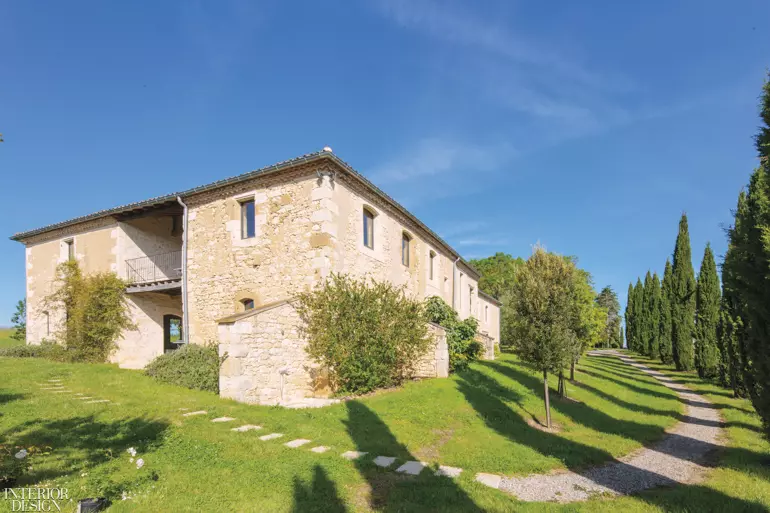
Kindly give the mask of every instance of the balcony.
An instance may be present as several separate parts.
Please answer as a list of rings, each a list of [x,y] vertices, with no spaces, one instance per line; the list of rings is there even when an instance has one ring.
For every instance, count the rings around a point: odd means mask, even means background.
[[[181,288],[182,270],[182,251],[176,251],[125,260],[125,274],[128,285],[127,293],[161,291],[170,293],[179,292]]]

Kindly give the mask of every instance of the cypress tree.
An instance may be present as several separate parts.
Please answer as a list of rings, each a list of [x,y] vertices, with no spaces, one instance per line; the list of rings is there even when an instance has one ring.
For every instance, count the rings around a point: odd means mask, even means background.
[[[691,254],[687,215],[683,214],[680,221],[673,258],[673,262],[671,290],[672,316],[672,337],[673,357],[677,370],[691,370],[694,365],[694,358],[693,335],[695,315],[695,298],[696,286]]]
[[[651,355],[652,329],[653,286],[651,272],[648,270],[645,276],[642,289],[643,301],[642,314],[640,322],[642,334],[642,353],[646,355]]]
[[[701,378],[710,378],[715,377],[719,374],[720,354],[717,339],[717,329],[720,319],[720,307],[721,295],[719,279],[713,253],[709,243],[705,249],[703,258],[698,276],[696,288],[696,316],[695,339],[695,366]]]
[[[634,297],[634,314],[633,318],[634,326],[633,330],[634,336],[634,351],[642,353],[644,348],[643,343],[643,330],[642,326],[644,303],[643,285],[641,279],[638,278],[633,291]]]
[[[630,282],[628,289],[627,296],[627,303],[625,311],[626,339],[626,348],[632,350],[634,347],[634,337],[633,330],[634,322],[633,318],[634,312],[634,306],[633,302],[634,298],[634,291],[633,286]]]
[[[649,351],[648,355],[652,358],[658,358],[660,353],[660,328],[661,288],[659,279],[657,273],[654,273],[651,284],[652,291],[651,296],[649,328],[650,333],[649,344]]]
[[[671,363],[673,359],[671,336],[672,324],[672,316],[670,298],[670,288],[672,277],[672,267],[670,262],[667,258],[661,289],[659,308],[659,357],[663,363]]]

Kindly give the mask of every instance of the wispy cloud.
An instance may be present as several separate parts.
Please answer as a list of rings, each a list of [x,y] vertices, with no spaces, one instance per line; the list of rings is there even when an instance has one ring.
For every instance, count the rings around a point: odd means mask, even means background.
[[[373,180],[380,183],[412,181],[438,175],[442,175],[465,171],[482,172],[494,171],[517,154],[514,148],[506,143],[487,145],[480,145],[463,143],[441,138],[433,137],[420,140],[415,147],[407,150],[382,166],[373,170],[370,175]]]

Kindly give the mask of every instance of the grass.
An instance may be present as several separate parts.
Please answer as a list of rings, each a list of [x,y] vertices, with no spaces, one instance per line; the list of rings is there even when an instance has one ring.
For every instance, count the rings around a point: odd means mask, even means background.
[[[20,341],[12,338],[11,337],[15,330],[12,328],[0,328],[0,348],[11,347],[11,346],[20,345],[24,343],[24,341]]]
[[[746,401],[731,399],[724,390],[697,381],[690,385],[709,394],[729,424],[730,447],[722,452],[720,465],[705,484],[648,492],[632,498],[596,500],[577,505],[527,504],[473,481],[476,471],[518,476],[561,469],[578,469],[619,457],[663,437],[664,430],[682,418],[682,401],[653,378],[610,358],[584,358],[578,368],[578,384],[567,385],[572,400],[553,399],[553,420],[559,427],[558,433],[543,432],[542,382],[540,376],[508,354],[494,362],[475,363],[469,370],[451,378],[408,383],[404,388],[317,410],[293,410],[241,404],[204,393],[158,383],[136,371],[120,370],[108,365],[62,364],[36,359],[0,359],[4,377],[0,385],[0,440],[19,446],[51,447],[46,453],[31,456],[32,467],[16,486],[55,484],[69,489],[71,497],[111,496],[114,511],[202,511],[549,511],[553,510],[710,511],[718,504],[725,511],[770,506],[770,486],[764,465],[770,450],[758,431],[759,422]],[[377,454],[464,468],[459,480],[435,477],[428,470],[413,478],[375,467],[370,459]],[[59,376],[70,390],[112,400],[115,405],[87,404],[68,395],[41,391],[37,384]],[[283,442],[302,437],[333,448],[325,454],[283,447]],[[127,447],[135,446],[146,463],[139,471],[128,460]],[[370,456],[352,463],[338,456],[346,450],[366,451]],[[243,423],[264,425],[262,432],[234,433],[229,429]],[[210,415],[184,418],[178,408],[205,409]],[[259,442],[258,433],[285,432],[283,439]],[[237,423],[211,424],[210,418],[227,415],[238,419]],[[131,491],[132,500],[119,501],[122,491]]]

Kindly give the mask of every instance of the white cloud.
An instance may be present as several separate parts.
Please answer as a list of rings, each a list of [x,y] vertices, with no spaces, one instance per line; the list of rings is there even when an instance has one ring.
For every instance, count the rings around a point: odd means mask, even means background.
[[[451,140],[439,138],[427,138],[418,142],[415,147],[396,157],[385,165],[375,169],[370,174],[372,180],[380,183],[412,181],[434,176],[464,171],[473,172],[485,172],[494,171],[514,157],[516,152],[509,144],[505,143],[486,145],[480,145],[456,142]]]

